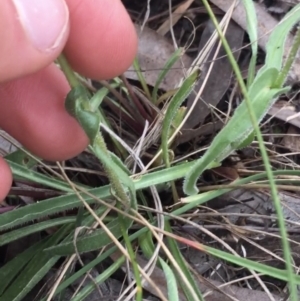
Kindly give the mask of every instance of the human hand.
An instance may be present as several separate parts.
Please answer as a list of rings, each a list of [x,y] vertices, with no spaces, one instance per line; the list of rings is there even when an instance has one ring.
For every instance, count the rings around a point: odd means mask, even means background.
[[[125,71],[129,66],[134,58],[137,47],[137,39],[133,25],[120,0],[0,0],[0,9],[0,127],[10,134],[29,150],[38,156],[48,160],[64,160],[76,156],[88,145],[88,139],[74,118],[67,113],[64,107],[64,100],[70,88],[62,72],[55,66],[53,62],[63,50],[73,69],[81,74],[90,78],[97,79],[111,78]],[[10,188],[12,180],[10,168],[4,160],[0,157],[0,201],[4,199]]]

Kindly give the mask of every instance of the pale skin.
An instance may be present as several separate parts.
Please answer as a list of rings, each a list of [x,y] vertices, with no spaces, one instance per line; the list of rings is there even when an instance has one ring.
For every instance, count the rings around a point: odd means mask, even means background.
[[[47,160],[64,160],[75,156],[85,149],[88,143],[88,139],[75,120],[64,110],[64,99],[70,88],[64,76],[53,62],[63,50],[73,69],[85,76],[97,79],[104,79],[111,78],[125,71],[133,61],[137,48],[137,37],[132,23],[123,6],[119,0],[65,0],[69,13],[69,20],[60,40],[55,47],[49,51],[41,51],[32,46],[18,20],[15,8],[10,0],[1,0],[0,5],[0,74],[0,127],[9,133],[33,153]],[[9,191],[12,181],[12,175],[9,167],[4,160],[0,157],[0,200],[3,200]]]

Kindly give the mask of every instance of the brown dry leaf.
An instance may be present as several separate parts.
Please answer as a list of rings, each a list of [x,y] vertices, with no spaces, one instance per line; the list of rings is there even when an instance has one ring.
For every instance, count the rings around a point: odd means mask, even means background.
[[[175,10],[172,14],[172,26],[174,26],[179,20],[182,16],[185,11],[189,8],[194,1],[195,0],[187,0],[187,1],[183,3],[177,8]],[[170,28],[171,21],[169,17],[159,28],[157,31],[157,33],[163,36],[168,32],[169,32]]]
[[[231,82],[231,78],[233,73],[231,65],[226,55],[226,50],[221,46],[217,59],[213,62],[213,66],[201,96],[184,126],[185,130],[191,129],[197,125],[202,123],[208,114],[210,113],[211,107],[215,107],[219,102],[227,90]],[[240,50],[242,47],[244,35],[244,30],[233,22],[230,22],[225,35],[236,60],[237,60],[240,54]],[[210,21],[208,21],[207,25],[202,35],[199,46],[199,51],[203,49],[205,45],[212,35],[215,30],[214,24]],[[206,76],[209,70],[210,64],[204,64],[202,70],[200,79],[196,86],[195,90],[196,94],[203,84]],[[211,61],[215,54],[218,44],[217,42],[216,44],[212,49],[207,59],[207,62]],[[192,105],[196,96],[193,92],[189,97],[187,106],[188,110]]]
[[[296,112],[295,106],[292,105],[288,102],[284,101],[280,101],[276,103],[269,109],[268,114],[281,120],[300,128],[300,118],[299,113]]]
[[[283,139],[281,144],[285,146],[287,148],[294,152],[300,150],[300,131],[297,127],[290,125],[287,132]]]
[[[239,178],[239,175],[236,169],[231,167],[222,166],[213,169],[214,173],[215,173],[231,181],[235,181],[236,180]]]
[[[140,29],[137,25],[136,27],[139,37],[139,42],[137,58],[143,73],[143,75],[148,85],[154,86],[157,80],[159,74],[168,60],[174,52],[174,46],[169,40],[150,29],[146,27],[140,33]],[[175,63],[162,82],[160,88],[168,91],[176,88],[178,84],[184,75],[183,69],[191,67],[192,60],[188,55],[183,54],[180,60]],[[125,76],[130,79],[138,80],[137,74],[132,66],[125,72]]]
[[[264,224],[263,220],[269,223],[271,219],[266,219],[262,216],[269,216],[273,218],[276,217],[276,211],[270,193],[266,188],[264,191],[250,190],[244,189],[236,189],[221,196],[216,198],[210,202],[210,206],[215,209],[217,209],[220,214],[226,213],[226,216],[232,224],[236,224],[237,216],[238,213],[255,213],[252,217],[248,217],[247,220],[249,224],[259,225],[259,220],[261,221],[260,226]],[[283,216],[286,221],[291,221],[299,223],[300,219],[300,207],[299,196],[295,193],[279,192],[279,196],[281,203]],[[289,224],[289,227],[294,226]]]

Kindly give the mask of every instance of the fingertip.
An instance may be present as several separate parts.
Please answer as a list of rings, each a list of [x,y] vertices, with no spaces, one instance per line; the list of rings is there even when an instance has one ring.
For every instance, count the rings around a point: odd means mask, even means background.
[[[3,201],[9,192],[12,182],[12,175],[10,167],[4,159],[0,157],[0,202]]]
[[[101,2],[93,0],[88,1],[80,0],[67,0],[70,12],[70,20],[71,26],[69,38],[66,44],[65,51],[68,60],[76,71],[90,78],[97,79],[103,79],[112,78],[126,71],[131,64],[136,54],[138,41],[136,32],[132,22],[126,10],[120,1],[102,0]]]

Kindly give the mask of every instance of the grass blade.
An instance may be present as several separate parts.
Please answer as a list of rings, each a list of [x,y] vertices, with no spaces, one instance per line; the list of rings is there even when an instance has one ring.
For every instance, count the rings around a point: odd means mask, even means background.
[[[247,81],[247,85],[249,88],[254,79],[255,75],[257,57],[258,47],[257,25],[257,22],[256,13],[253,1],[243,0],[243,5],[244,5],[247,18],[247,31],[250,39],[252,54],[249,66]]]
[[[24,179],[35,182],[36,183],[44,185],[48,187],[56,189],[60,191],[69,192],[73,192],[73,191],[68,184],[64,182],[50,177],[40,173],[30,170],[27,168],[23,166],[8,160],[7,161],[11,169],[14,176],[19,178]]]
[[[34,254],[34,255],[19,275],[12,281],[7,289],[1,297],[1,300],[22,301],[23,299],[35,286],[47,273],[60,257],[58,256],[49,256],[43,249],[47,247],[57,243],[63,239],[70,230],[70,226],[65,226],[58,231],[52,236],[41,244],[38,250]]]
[[[195,294],[198,296],[199,300],[204,301],[204,300],[198,286],[189,270],[183,257],[181,253],[177,243],[173,238],[169,237],[167,237],[167,239],[170,251],[171,251],[174,258],[180,267],[185,276],[188,280],[193,289]],[[192,295],[186,286],[184,285],[179,277],[176,277],[178,278],[181,285],[182,290],[183,290],[187,300],[192,300]],[[165,230],[170,233],[172,233],[171,227],[168,221],[165,221]]]
[[[289,12],[285,16],[278,24],[274,29],[271,34],[269,38],[268,42],[266,46],[266,54],[265,65],[259,70],[258,74],[266,69],[273,67],[279,70],[283,69],[282,68],[282,63],[283,59],[285,42],[288,35],[290,31],[300,19],[300,4],[298,4]]]
[[[82,202],[78,198],[75,193],[67,195],[61,196],[49,199],[42,202],[25,206],[12,211],[1,214],[0,225],[0,231],[10,229],[22,225],[27,222],[61,212],[82,206]],[[139,190],[151,186],[182,178],[191,167],[191,163],[184,163],[178,165],[167,171],[163,170],[148,174],[134,180],[135,189]],[[96,197],[94,198],[88,196],[83,193],[81,194],[83,199],[90,204],[96,202],[95,198],[105,199],[111,196],[111,186],[107,185],[99,188],[90,189],[88,192]],[[37,172],[37,178],[39,175]]]
[[[157,93],[160,85],[163,80],[172,67],[177,61],[179,59],[183,52],[183,50],[182,48],[178,48],[171,56],[168,60],[166,64],[164,66],[162,70],[159,74],[152,93],[152,102],[157,105]]]
[[[111,239],[103,229],[96,229],[91,234],[87,234],[83,236],[76,239],[76,251],[80,253],[84,253],[86,252],[98,250],[103,247],[111,243]],[[68,241],[58,245],[58,246],[54,245],[46,249],[47,253],[54,255],[60,255],[71,254],[75,253],[74,241]],[[122,232],[119,223],[119,219],[114,219],[106,225],[110,232],[114,235],[116,239],[120,238],[122,236]],[[132,220],[124,219],[124,227],[128,228],[131,223],[132,225]]]
[[[8,243],[29,235],[33,233],[39,232],[52,227],[55,227],[70,223],[74,223],[76,221],[76,217],[64,217],[60,218],[52,219],[42,222],[15,230],[7,233],[2,234],[0,237],[0,246],[4,245]]]
[[[75,301],[82,301],[87,300],[86,298],[96,289],[95,284],[95,283],[98,285],[102,283],[106,280],[122,266],[125,261],[125,257],[123,256],[122,256],[107,268],[107,269],[94,279],[94,282],[91,282],[78,292],[78,293],[75,297],[70,300]]]
[[[40,251],[43,249],[44,245],[44,240],[42,241],[37,243],[32,246],[18,255],[10,261],[3,266],[0,270],[0,280],[1,284],[0,289],[0,297],[16,276],[19,275],[24,268],[31,260],[35,253]]]
[[[180,106],[186,98],[191,92],[198,78],[200,73],[199,69],[195,71],[185,79],[181,86],[174,96],[170,102],[164,117],[163,125],[162,130],[161,140],[162,145],[161,146],[163,154],[163,159],[166,166],[168,169],[170,166],[168,150],[168,141],[169,137],[170,129],[172,125],[173,118],[174,118]]]
[[[159,257],[159,261],[164,271],[167,284],[168,296],[168,300],[177,301],[179,301],[178,290],[176,279],[174,274],[172,270],[165,261],[160,258]]]

